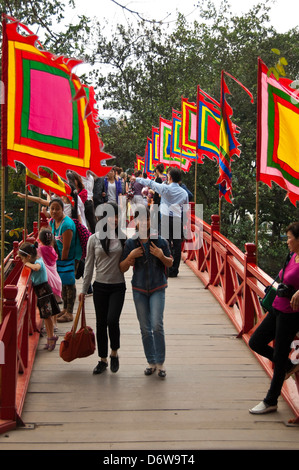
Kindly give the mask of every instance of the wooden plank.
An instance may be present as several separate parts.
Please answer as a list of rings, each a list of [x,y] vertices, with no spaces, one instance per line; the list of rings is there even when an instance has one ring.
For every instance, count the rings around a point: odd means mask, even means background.
[[[41,338],[24,408],[22,418],[28,427],[10,431],[0,436],[0,450],[65,450],[129,450],[262,449],[299,449],[298,429],[284,425],[292,415],[286,403],[280,398],[278,413],[257,417],[249,414],[248,409],[263,398],[269,385],[269,378],[244,342],[236,337],[235,328],[212,295],[186,265],[182,264],[179,278],[170,278],[166,298],[165,323],[167,358],[166,363],[167,377],[163,382],[156,375],[145,377],[143,371],[146,364],[130,284],[131,272],[127,273],[127,295],[121,319],[120,371],[115,375],[108,370],[100,376],[94,376],[91,372],[97,361],[97,354],[68,364],[61,360],[57,349],[52,352],[43,350],[45,339]],[[95,329],[93,301],[89,296],[86,307],[87,323]],[[59,344],[71,324],[59,324]],[[80,292],[80,280],[76,290]]]

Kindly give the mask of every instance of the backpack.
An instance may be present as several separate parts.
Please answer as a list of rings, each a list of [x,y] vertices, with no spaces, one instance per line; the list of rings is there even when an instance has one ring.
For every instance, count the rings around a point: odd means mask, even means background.
[[[88,240],[91,235],[91,233],[84,225],[80,223],[78,219],[73,219],[74,222],[76,226],[78,236],[82,250],[82,257],[84,260],[86,256],[86,252],[87,244]]]

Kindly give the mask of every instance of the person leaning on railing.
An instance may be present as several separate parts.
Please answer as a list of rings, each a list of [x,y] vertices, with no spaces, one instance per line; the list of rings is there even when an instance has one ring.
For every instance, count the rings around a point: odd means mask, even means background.
[[[49,224],[56,241],[58,250],[57,270],[62,282],[62,295],[64,307],[61,313],[57,318],[57,322],[69,322],[73,320],[73,309],[76,296],[75,273],[75,260],[80,260],[82,255],[82,249],[77,236],[76,238],[76,226],[73,220],[64,214],[64,206],[63,201],[59,198],[55,198],[50,202],[49,209],[51,218]]]
[[[253,351],[267,358],[274,363],[274,369],[270,387],[264,400],[248,411],[253,414],[261,414],[276,411],[278,400],[284,381],[294,373],[299,370],[299,364],[293,364],[289,357],[292,343],[299,329],[299,222],[294,222],[288,226],[286,231],[287,235],[287,243],[291,256],[285,268],[283,278],[283,283],[278,285],[276,296],[272,305],[273,309],[267,315],[253,334],[249,342],[249,345]],[[268,344],[275,339],[274,349]],[[282,273],[282,269],[279,274],[281,279]]]

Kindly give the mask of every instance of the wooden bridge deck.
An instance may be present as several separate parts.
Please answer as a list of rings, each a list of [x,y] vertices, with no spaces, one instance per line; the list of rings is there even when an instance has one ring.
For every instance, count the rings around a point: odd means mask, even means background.
[[[43,350],[45,339],[41,338],[22,417],[25,425],[0,436],[0,450],[125,450],[153,450],[270,449],[299,449],[298,427],[285,426],[292,413],[281,397],[278,413],[257,417],[249,414],[248,409],[263,398],[269,384],[269,378],[242,339],[237,339],[234,327],[215,299],[186,265],[182,264],[179,277],[169,279],[165,315],[165,323],[167,354],[167,377],[164,381],[155,376],[145,377],[143,371],[146,364],[133,302],[130,282],[131,272],[127,273],[127,294],[121,320],[120,370],[115,375],[108,370],[102,375],[94,376],[91,371],[97,362],[97,355],[69,363],[62,362],[57,348],[53,353]],[[88,297],[86,307],[88,324],[95,328],[95,322],[92,298]],[[59,328],[59,344],[71,324],[61,324]]]

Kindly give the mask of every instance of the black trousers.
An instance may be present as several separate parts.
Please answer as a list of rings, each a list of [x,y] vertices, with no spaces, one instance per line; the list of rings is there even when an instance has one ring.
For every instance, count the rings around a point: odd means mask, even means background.
[[[273,375],[270,387],[264,400],[269,406],[277,405],[278,398],[281,392],[286,373],[290,370],[293,365],[291,361],[288,357],[291,349],[291,345],[299,329],[299,312],[289,313],[284,313],[274,309],[268,314],[253,334],[249,342],[251,349],[260,355],[267,358],[274,363],[274,368]],[[275,339],[275,344],[274,348],[268,344]]]
[[[91,233],[95,233],[95,228],[96,222],[95,215],[94,204],[93,200],[86,200],[84,206],[84,210],[87,223],[88,223],[89,229]]]
[[[126,288],[125,283],[115,284],[109,284],[99,283],[95,281],[93,284],[93,295],[96,317],[96,333],[98,352],[99,357],[106,358],[108,355],[108,334],[110,341],[110,346],[112,350],[118,350],[120,346],[120,332],[119,321],[124,302]]]

